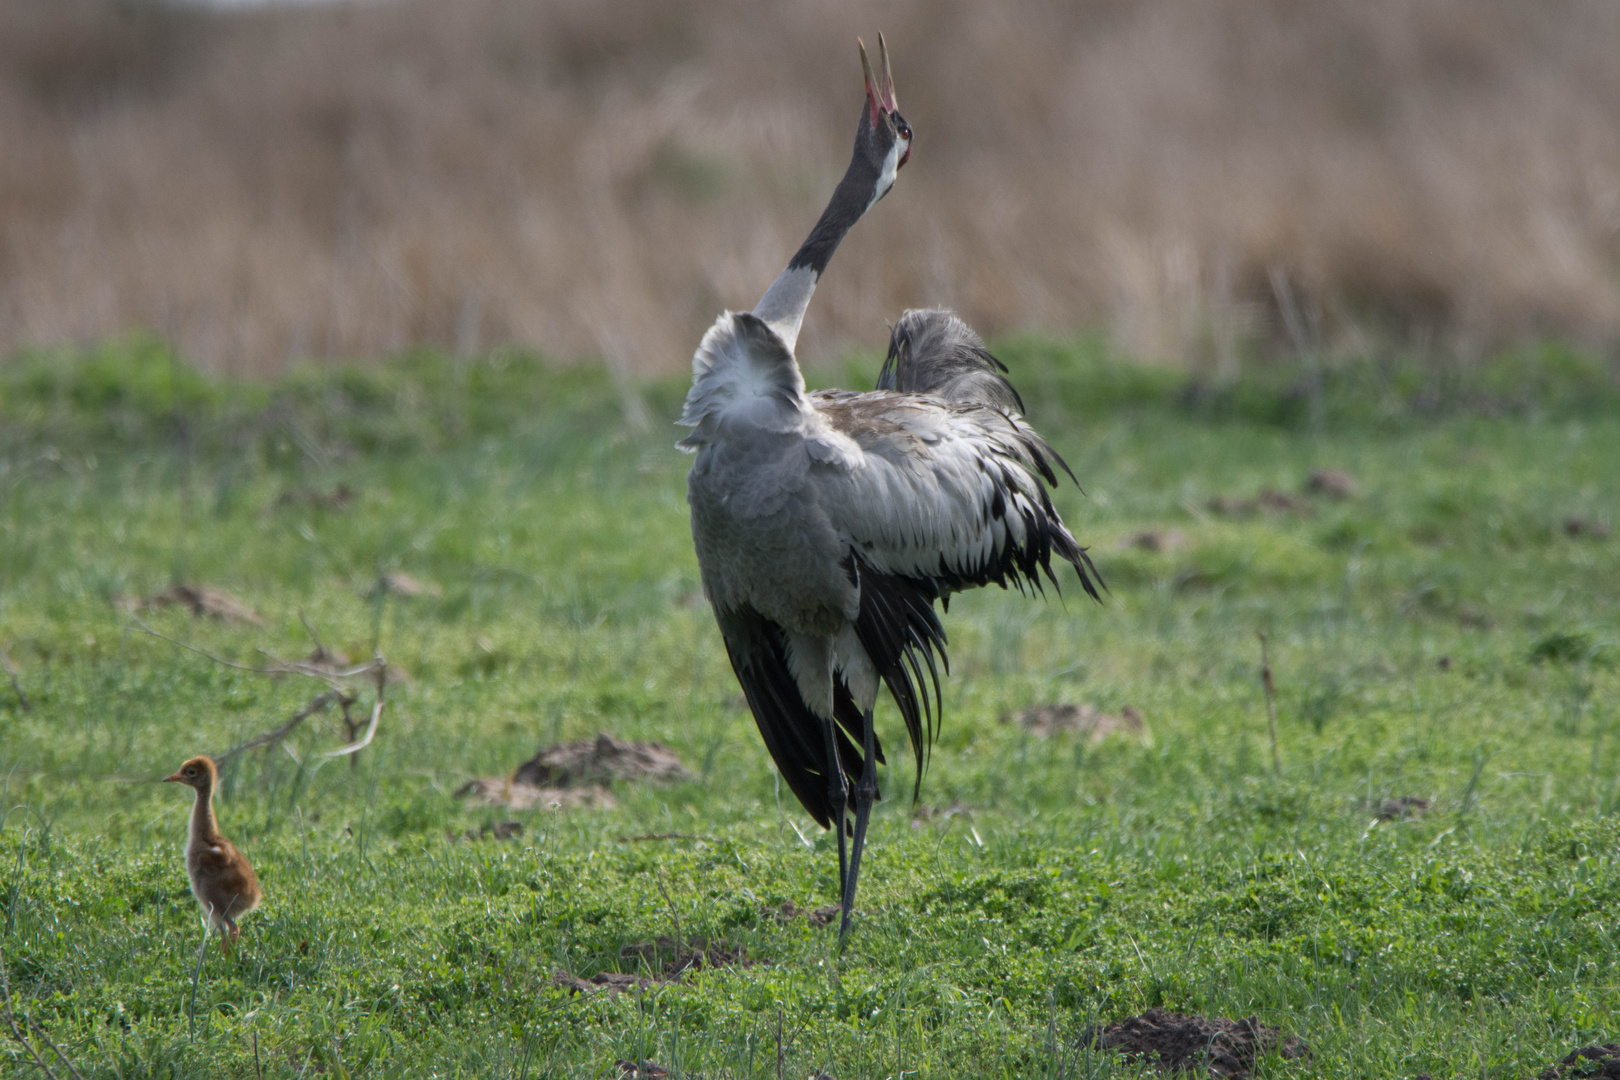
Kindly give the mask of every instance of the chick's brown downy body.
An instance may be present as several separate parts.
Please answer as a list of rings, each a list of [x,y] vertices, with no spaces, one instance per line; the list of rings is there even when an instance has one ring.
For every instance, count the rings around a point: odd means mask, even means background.
[[[192,890],[214,928],[221,932],[221,949],[227,953],[240,933],[237,921],[255,908],[261,900],[262,891],[251,864],[219,831],[212,804],[212,796],[218,780],[218,769],[210,757],[198,756],[186,761],[179,771],[164,778],[165,782],[181,783],[193,788],[196,796],[190,822],[186,856],[186,866]]]

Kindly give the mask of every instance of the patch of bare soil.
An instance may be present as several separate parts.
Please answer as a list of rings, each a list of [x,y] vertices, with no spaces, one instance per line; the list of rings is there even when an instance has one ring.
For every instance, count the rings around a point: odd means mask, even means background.
[[[1543,1070],[1538,1075],[1537,1080],[1599,1080],[1620,1080],[1620,1041],[1587,1046],[1571,1052],[1558,1063]]]
[[[837,904],[813,909],[807,909],[789,900],[784,902],[778,907],[762,907],[761,914],[783,924],[788,923],[799,917],[805,918],[810,924],[819,928],[829,926],[840,918],[842,908]]]
[[[1381,820],[1400,820],[1425,816],[1431,807],[1431,800],[1422,796],[1408,795],[1385,799],[1376,804],[1376,816]]]
[[[616,780],[639,782],[670,782],[694,779],[675,753],[661,743],[625,741],[602,732],[595,739],[555,745],[541,749],[534,758],[518,766],[510,778],[476,778],[459,788],[455,797],[474,799],[482,805],[524,810],[537,807],[606,809],[615,805],[607,785]]]
[[[205,585],[189,584],[176,584],[167,589],[147,597],[139,602],[138,608],[153,610],[177,606],[189,610],[194,616],[211,618],[228,623],[245,622],[260,626],[264,625],[259,616],[246,604],[224,590]]]
[[[1145,530],[1130,534],[1122,542],[1121,548],[1143,550],[1155,553],[1166,553],[1181,549],[1186,546],[1186,536],[1181,530],[1173,529]]]
[[[1580,516],[1569,516],[1563,523],[1563,529],[1566,535],[1572,538],[1606,539],[1611,533],[1610,526],[1604,522],[1591,518]]]
[[[297,506],[308,506],[315,509],[336,513],[344,512],[357,497],[357,493],[346,484],[341,484],[329,492],[323,492],[317,489],[311,488],[284,491],[266,509],[268,513]]]
[[[471,799],[476,805],[505,808],[520,811],[538,808],[565,809],[611,809],[616,802],[606,787],[596,786],[575,789],[534,786],[499,777],[471,779],[454,793],[455,797]]]
[[[615,1062],[615,1067],[618,1071],[619,1080],[661,1080],[672,1075],[669,1069],[650,1060],[634,1061],[626,1059],[620,1059]]]
[[[1284,1037],[1280,1030],[1249,1017],[1238,1020],[1190,1016],[1155,1007],[1137,1016],[1103,1026],[1091,1026],[1082,1035],[1083,1043],[1138,1058],[1162,1072],[1188,1071],[1229,1078],[1249,1078],[1260,1055],[1276,1053],[1287,1059],[1309,1058],[1310,1048],[1298,1037]]]
[[[1308,516],[1315,512],[1309,502],[1298,496],[1268,488],[1251,498],[1220,495],[1211,498],[1206,504],[1208,511],[1219,516],[1238,517],[1251,516],[1261,510]]]
[[[1323,495],[1336,499],[1353,499],[1359,494],[1360,488],[1358,481],[1350,474],[1342,470],[1332,469],[1318,469],[1311,472],[1306,483],[1306,492],[1313,494]]]
[[[612,993],[639,988],[647,989],[679,981],[686,972],[728,967],[751,967],[765,962],[747,957],[745,948],[722,941],[691,938],[679,942],[667,936],[661,936],[654,941],[627,944],[620,949],[620,959],[637,961],[654,973],[650,976],[626,972],[601,972],[583,979],[557,968],[550,981],[552,985],[580,993],[606,989]]]
[[[678,940],[665,935],[650,942],[636,942],[621,946],[620,959],[638,961],[667,980],[675,980],[687,971],[729,967],[752,967],[764,962],[747,956],[745,947],[720,940],[712,941],[699,937]]]
[[[511,778],[514,784],[562,788],[591,784],[605,784],[615,780],[677,782],[694,778],[673,751],[658,742],[630,742],[602,733],[594,739],[555,745],[541,749],[533,759],[519,766]]]
[[[581,979],[559,969],[552,975],[551,985],[578,993],[586,993],[597,990],[606,989],[613,993],[639,988],[650,989],[661,986],[663,981],[620,972],[600,972],[586,979]]]
[[[1022,726],[1037,737],[1046,738],[1067,733],[1086,736],[1094,744],[1116,733],[1139,734],[1143,728],[1143,718],[1138,710],[1128,705],[1122,708],[1118,716],[1106,713],[1091,706],[1061,703],[1032,706],[1021,712],[1019,719]],[[1008,722],[1011,716],[1003,714],[1002,722]]]

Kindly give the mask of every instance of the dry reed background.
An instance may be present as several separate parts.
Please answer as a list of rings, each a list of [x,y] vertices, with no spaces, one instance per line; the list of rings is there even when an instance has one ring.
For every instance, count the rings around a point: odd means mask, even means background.
[[[1379,339],[1465,357],[1512,340],[1551,333],[1611,351],[1620,340],[1620,8],[1613,0],[1072,0],[660,4],[613,0],[394,0],[230,14],[130,0],[0,0],[0,352],[151,327],[209,369],[263,373],[304,357],[373,355],[422,343],[468,351],[511,341],[567,357],[602,355],[621,370],[674,370],[719,308],[751,305],[802,236],[845,162],[861,93],[853,37],[884,29],[894,46],[900,103],[919,136],[898,190],[850,237],[817,298],[802,349],[812,360],[885,340],[885,321],[906,305],[953,304],[985,331],[1105,329],[1134,354],[1222,369],[1289,340],[1349,350]]]

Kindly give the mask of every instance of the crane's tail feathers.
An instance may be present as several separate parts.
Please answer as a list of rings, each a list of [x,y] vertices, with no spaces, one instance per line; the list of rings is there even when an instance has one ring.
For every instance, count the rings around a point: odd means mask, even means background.
[[[784,780],[807,811],[825,829],[833,826],[826,769],[839,768],[847,784],[864,769],[864,757],[858,742],[863,716],[842,678],[833,683],[837,762],[827,763],[823,720],[806,705],[787,660],[786,635],[780,626],[749,608],[727,612],[715,609],[730,659],[765,744]],[[885,762],[881,743],[874,743],[877,762]]]
[[[930,578],[916,578],[881,572],[852,550],[843,565],[852,582],[860,591],[860,606],[855,628],[858,639],[890,693],[904,721],[915,759],[914,800],[920,795],[920,783],[932,743],[937,736],[942,712],[941,667],[948,673],[947,636],[932,603],[942,597],[939,583]]]

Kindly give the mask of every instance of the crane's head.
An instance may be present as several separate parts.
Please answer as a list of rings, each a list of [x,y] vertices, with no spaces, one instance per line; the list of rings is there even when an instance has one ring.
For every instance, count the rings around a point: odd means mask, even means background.
[[[856,154],[877,170],[877,179],[871,200],[873,204],[892,188],[898,171],[909,159],[913,131],[898,111],[889,59],[884,38],[879,34],[879,44],[881,75],[875,78],[863,41],[858,40],[865,81],[867,99],[857,136]]]

